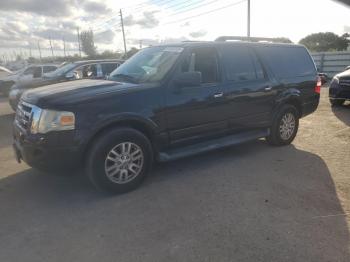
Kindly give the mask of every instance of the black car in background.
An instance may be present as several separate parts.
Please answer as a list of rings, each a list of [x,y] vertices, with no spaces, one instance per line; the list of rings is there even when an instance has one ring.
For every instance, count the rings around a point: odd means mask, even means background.
[[[28,82],[19,82],[14,84],[11,88],[9,94],[9,102],[14,111],[16,109],[17,105],[20,98],[23,92],[30,89],[53,84],[63,82],[82,79],[104,79],[123,62],[122,60],[110,59],[106,60],[95,60],[79,61],[65,64],[54,71],[44,74],[42,78],[41,78],[36,81]]]
[[[330,84],[329,91],[329,96],[330,102],[333,106],[342,105],[346,100],[350,100],[350,68],[343,72],[338,74],[334,76]]]
[[[98,188],[118,193],[129,191],[139,186],[150,170],[154,161],[168,161],[256,139],[265,137],[270,144],[278,146],[290,144],[297,135],[299,119],[315,111],[319,103],[321,83],[318,79],[315,64],[305,47],[299,45],[243,42],[233,41],[234,37],[225,37],[213,42],[189,42],[149,47],[141,50],[112,72],[108,80],[85,80],[62,83],[30,90],[24,93],[18,106],[14,123],[14,147],[18,161],[23,160],[31,166],[41,169],[54,171],[71,166],[84,168],[91,182]]]

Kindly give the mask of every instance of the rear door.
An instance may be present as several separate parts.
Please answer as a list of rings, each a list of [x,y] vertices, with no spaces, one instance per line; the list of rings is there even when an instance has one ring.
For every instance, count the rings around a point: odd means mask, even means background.
[[[265,69],[253,50],[249,47],[244,45],[233,44],[222,46],[221,51],[224,67],[225,82],[224,91],[225,108],[224,112],[229,122],[230,128],[235,130],[240,129],[247,129],[269,125],[269,123],[276,93],[272,84],[269,80]]]

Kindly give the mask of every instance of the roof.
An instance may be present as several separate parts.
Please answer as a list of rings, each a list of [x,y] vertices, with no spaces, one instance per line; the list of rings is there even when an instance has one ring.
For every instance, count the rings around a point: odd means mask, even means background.
[[[60,65],[58,64],[50,63],[47,63],[43,64],[30,64],[25,67],[27,68],[33,66],[54,66],[58,67]]]
[[[106,63],[111,62],[117,62],[121,63],[125,61],[124,60],[118,59],[102,59],[98,60],[86,60],[76,61],[72,63],[81,64],[86,64],[106,62]]]
[[[160,46],[185,47],[208,46],[219,46],[240,45],[261,46],[280,46],[287,47],[285,46],[294,47],[302,47],[302,45],[287,43],[278,43],[262,42],[258,42],[238,41],[184,41],[186,42],[163,44],[157,45]]]

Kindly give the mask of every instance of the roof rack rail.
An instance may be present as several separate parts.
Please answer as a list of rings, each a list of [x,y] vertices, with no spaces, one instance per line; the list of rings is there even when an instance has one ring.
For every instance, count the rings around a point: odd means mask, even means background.
[[[224,42],[230,40],[242,41],[255,42],[262,42],[260,41],[269,42],[276,42],[276,39],[272,38],[260,37],[253,37],[235,36],[221,36],[214,40],[217,42]]]

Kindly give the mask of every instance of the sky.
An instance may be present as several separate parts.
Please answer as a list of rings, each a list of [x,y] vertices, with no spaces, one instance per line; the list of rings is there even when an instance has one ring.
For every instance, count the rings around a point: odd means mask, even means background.
[[[95,43],[99,52],[106,50],[121,51],[123,47],[119,10],[121,9],[123,14],[127,44],[127,48],[152,45],[159,43],[176,42],[186,40],[212,40],[222,35],[247,35],[247,0],[109,0],[1,0],[0,9],[0,59],[4,55],[9,58],[20,52],[25,56],[29,56],[30,52],[35,57],[39,57],[38,44],[39,42],[43,56],[51,56],[50,45],[50,37],[55,55],[63,55],[63,38],[65,42],[67,54],[74,54],[78,51],[77,34],[77,27],[82,31],[91,29],[94,33]],[[297,42],[308,34],[319,32],[333,32],[340,35],[346,32],[350,33],[350,8],[334,0],[251,0],[251,36],[272,37],[289,37],[293,42]]]

